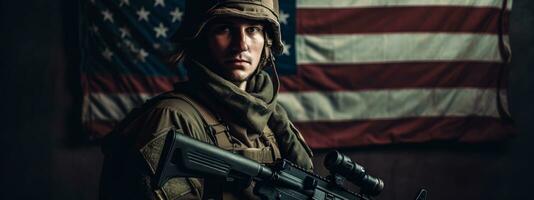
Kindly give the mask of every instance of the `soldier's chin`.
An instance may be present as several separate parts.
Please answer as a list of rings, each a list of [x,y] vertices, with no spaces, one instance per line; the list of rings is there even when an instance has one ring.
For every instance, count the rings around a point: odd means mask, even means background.
[[[227,75],[227,80],[228,80],[235,83],[241,83],[247,80],[251,74],[248,74],[244,72],[237,71],[233,71],[228,77]]]

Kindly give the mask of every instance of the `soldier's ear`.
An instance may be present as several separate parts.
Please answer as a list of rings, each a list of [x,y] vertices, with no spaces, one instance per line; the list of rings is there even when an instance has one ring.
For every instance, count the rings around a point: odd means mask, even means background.
[[[273,41],[271,37],[269,36],[271,35],[266,32],[268,31],[264,31],[264,34],[265,46],[271,48],[273,44]]]

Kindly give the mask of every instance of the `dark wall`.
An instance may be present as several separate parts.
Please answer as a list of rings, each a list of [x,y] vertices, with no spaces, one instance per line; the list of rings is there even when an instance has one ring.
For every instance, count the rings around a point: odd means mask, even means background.
[[[1,186],[0,199],[97,199],[99,174],[102,158],[97,145],[89,143],[81,129],[79,122],[81,93],[79,83],[77,33],[77,1],[67,0],[29,1],[4,1],[0,2],[1,80],[1,143],[2,151],[0,175]],[[534,13],[534,2],[527,0],[515,0],[511,22],[511,38],[513,57],[510,79],[511,102],[513,114],[519,129],[517,137],[501,143],[481,144],[447,144],[439,143],[346,149],[342,150],[367,168],[369,173],[383,178],[386,184],[385,192],[377,199],[412,199],[420,185],[430,189],[430,199],[499,199],[528,198],[534,167],[530,154],[534,153],[534,137],[531,133],[534,127],[534,87],[533,80],[534,42],[533,35]],[[324,176],[326,172],[320,165],[325,152],[317,152],[316,167]]]

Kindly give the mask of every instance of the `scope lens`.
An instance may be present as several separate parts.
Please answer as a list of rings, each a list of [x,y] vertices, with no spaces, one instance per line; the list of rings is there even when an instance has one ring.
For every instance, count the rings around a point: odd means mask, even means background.
[[[383,181],[378,178],[373,177],[367,174],[364,168],[351,160],[348,156],[344,155],[337,151],[332,151],[325,156],[324,162],[324,166],[333,174],[338,174],[344,177],[351,182],[361,188],[363,193],[375,196],[379,194],[383,189],[384,185]]]

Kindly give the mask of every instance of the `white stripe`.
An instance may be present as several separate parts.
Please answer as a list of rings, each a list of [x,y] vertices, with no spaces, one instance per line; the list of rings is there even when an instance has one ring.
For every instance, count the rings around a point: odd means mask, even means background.
[[[396,119],[414,117],[427,117],[452,116],[456,117],[475,116],[498,117],[498,112],[496,106],[496,92],[492,89],[483,89],[464,88],[460,89],[416,89],[355,91],[335,92],[316,92],[282,93],[278,95],[278,100],[287,111],[291,119],[297,122],[320,121],[370,120],[375,119]],[[85,112],[84,122],[93,120],[116,121],[124,118],[125,114],[151,97],[145,94],[111,94],[95,93],[84,97],[89,112]]]
[[[83,118],[81,119],[85,122],[95,120],[114,121],[118,120],[123,119],[128,112],[136,106],[140,105],[152,96],[145,94],[114,94],[96,93],[92,93],[92,94],[84,96],[84,102],[87,102],[87,105],[83,107],[85,109]]]
[[[379,7],[402,6],[456,6],[479,7],[490,7],[501,8],[502,6],[503,0],[297,0],[297,8],[336,8],[359,7]],[[512,0],[508,0],[507,5],[507,9],[511,10],[512,6]]]
[[[358,34],[336,35],[296,35],[297,57],[297,64],[322,63],[373,63],[396,62],[419,61],[472,61],[501,62],[501,57],[499,51],[499,40],[497,35],[491,34],[471,34],[431,33],[390,33],[386,34]]]
[[[313,92],[291,93],[280,93],[278,99],[279,101],[287,111],[291,120],[298,122],[321,121],[369,120],[370,119],[396,119],[414,117],[436,117],[445,116],[454,117],[477,116],[498,117],[498,112],[496,108],[496,94],[495,90],[489,89],[478,89],[466,88],[464,89],[415,89],[393,90],[381,90],[350,92]]]

